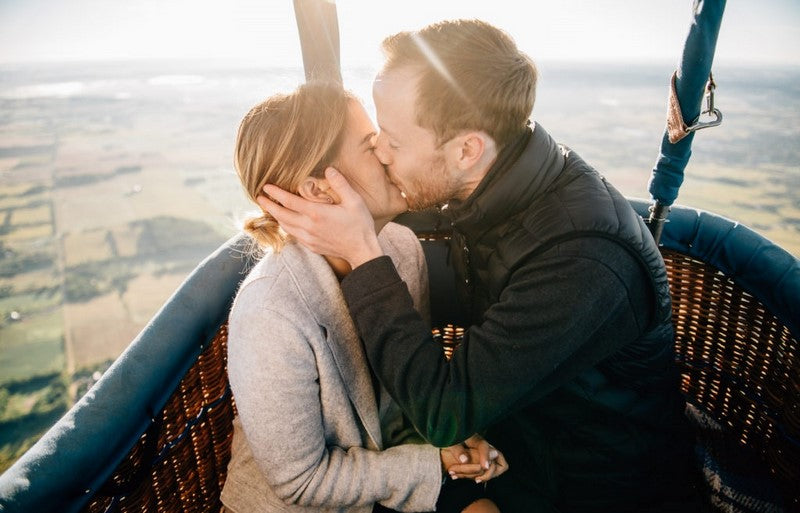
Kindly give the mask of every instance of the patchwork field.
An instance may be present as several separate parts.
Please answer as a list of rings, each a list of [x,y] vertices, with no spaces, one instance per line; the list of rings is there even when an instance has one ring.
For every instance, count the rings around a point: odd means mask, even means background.
[[[210,176],[229,165],[228,155],[209,139],[234,125],[228,122],[214,130],[184,130],[185,115],[169,103],[157,108],[149,99],[138,105],[121,105],[115,100],[91,100],[74,102],[46,98],[12,104],[13,115],[0,119],[0,472],[40,436],[128,345],[199,261],[235,232],[229,218],[242,202],[235,176],[227,173],[224,186]],[[35,122],[40,112],[50,112],[50,122]],[[9,102],[0,98],[0,107],[7,109]]]

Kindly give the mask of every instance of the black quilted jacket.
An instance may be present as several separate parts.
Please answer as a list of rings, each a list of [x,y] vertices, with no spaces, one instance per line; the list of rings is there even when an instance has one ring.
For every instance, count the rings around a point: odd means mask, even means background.
[[[444,447],[480,431],[505,454],[512,468],[503,476],[489,483],[489,490],[504,511],[649,511],[693,511],[694,501],[690,438],[685,423],[673,359],[669,293],[664,263],[644,223],[612,186],[573,152],[556,144],[539,124],[503,151],[477,190],[465,202],[448,206],[454,232],[451,255],[461,280],[462,298],[470,312],[472,325],[463,344],[446,363],[415,312],[387,257],[377,259],[354,270],[343,282],[343,290],[377,376],[427,440]]]

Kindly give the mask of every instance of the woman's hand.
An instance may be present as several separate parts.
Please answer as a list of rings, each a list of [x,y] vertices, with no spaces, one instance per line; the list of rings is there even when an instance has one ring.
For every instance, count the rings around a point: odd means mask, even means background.
[[[475,479],[478,483],[487,481],[502,474],[508,469],[508,465],[503,455],[495,448],[479,435],[475,434],[460,444],[445,448],[440,450],[443,468],[450,475],[452,479],[465,478]]]

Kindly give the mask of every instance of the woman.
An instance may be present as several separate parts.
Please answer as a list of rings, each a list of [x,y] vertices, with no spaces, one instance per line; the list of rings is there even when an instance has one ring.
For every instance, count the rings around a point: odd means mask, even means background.
[[[368,513],[386,507],[402,511],[430,511],[437,507],[444,468],[459,472],[458,476],[488,479],[506,469],[501,454],[486,472],[477,465],[457,466],[458,448],[440,449],[422,443],[397,406],[369,372],[363,351],[337,282],[350,270],[344,261],[317,255],[286,238],[272,218],[265,214],[246,220],[244,229],[266,253],[241,285],[229,316],[229,377],[239,415],[234,424],[233,453],[222,498],[226,508],[237,513],[279,511],[354,511]],[[336,85],[306,84],[290,95],[276,95],[253,108],[242,121],[237,138],[235,164],[245,190],[253,202],[269,182],[314,201],[335,203],[339,200],[323,176],[328,165],[337,168],[366,201],[385,252],[392,257],[420,312],[427,312],[427,283],[425,258],[412,231],[388,221],[408,208],[398,189],[389,182],[383,168],[372,152],[375,131],[360,102]],[[475,487],[466,489],[447,484],[438,508],[456,511],[498,511],[487,499],[480,499]],[[477,450],[470,450],[471,463],[478,461]]]

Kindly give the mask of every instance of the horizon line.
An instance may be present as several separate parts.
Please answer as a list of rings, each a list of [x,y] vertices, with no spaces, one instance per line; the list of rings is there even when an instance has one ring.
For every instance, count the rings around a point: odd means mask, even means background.
[[[23,59],[0,60],[0,67],[21,66],[25,67],[42,66],[50,66],[126,64],[134,63],[143,64],[164,64],[175,63],[198,64],[211,64],[215,66],[223,66],[253,68],[276,67],[274,68],[303,69],[303,63],[277,63],[258,62],[248,59],[237,59],[191,56],[166,56],[162,57],[142,56],[140,57],[97,57],[50,59]],[[679,59],[662,57],[650,58],[634,58],[630,57],[612,58],[597,58],[585,59],[573,57],[534,58],[534,64],[590,66],[619,64],[656,67],[671,65],[678,65]],[[735,67],[746,68],[800,68],[800,62],[782,61],[736,61],[723,59],[714,63],[714,67],[729,68]],[[364,61],[342,62],[342,69],[358,69],[379,67],[380,63]]]

